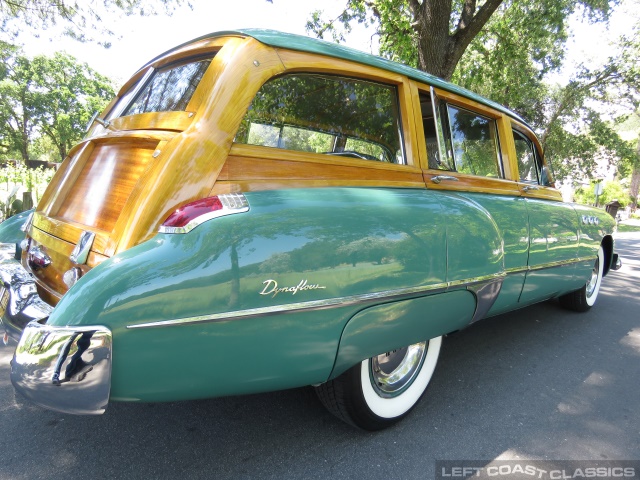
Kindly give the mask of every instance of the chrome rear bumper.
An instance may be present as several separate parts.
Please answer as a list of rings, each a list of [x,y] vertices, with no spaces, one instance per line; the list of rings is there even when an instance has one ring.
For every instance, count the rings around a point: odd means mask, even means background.
[[[60,412],[76,414],[102,414],[107,406],[110,395],[112,338],[111,331],[105,327],[91,326],[58,327],[44,324],[54,309],[39,297],[34,280],[15,257],[15,244],[0,244],[0,320],[9,336],[19,342],[11,364],[11,380],[16,390],[30,400],[43,407]]]
[[[26,326],[14,355],[11,366],[11,380],[16,390],[34,403],[49,409],[65,413],[78,414],[103,414],[109,401],[111,372],[111,333],[106,327],[82,327],[76,328],[54,327],[32,322]]]

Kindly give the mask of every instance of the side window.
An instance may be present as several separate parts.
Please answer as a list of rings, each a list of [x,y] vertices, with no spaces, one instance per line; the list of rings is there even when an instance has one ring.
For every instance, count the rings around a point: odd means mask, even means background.
[[[405,163],[402,147],[397,91],[395,87],[349,78],[309,74],[292,74],[270,80],[258,92],[242,122],[235,139],[239,143],[300,151],[335,155],[400,164]]]
[[[427,94],[421,93],[421,105],[429,168],[452,171],[479,176],[502,178],[503,175],[496,121],[491,118],[479,114],[444,102],[436,98],[432,105],[431,98]]]
[[[501,178],[500,160],[497,137],[496,121],[463,109],[449,105],[447,107],[450,132],[451,149],[455,163],[456,171],[473,175]]]
[[[538,183],[539,168],[537,158],[536,151],[532,141],[523,134],[513,129],[514,140],[518,165],[519,176],[520,182],[534,183]]]

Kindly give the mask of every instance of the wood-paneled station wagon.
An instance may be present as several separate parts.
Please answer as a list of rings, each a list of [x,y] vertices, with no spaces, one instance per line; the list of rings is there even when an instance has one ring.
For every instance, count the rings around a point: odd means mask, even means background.
[[[102,413],[110,401],[170,401],[252,393],[313,385],[325,405],[341,419],[365,429],[380,429],[404,417],[422,396],[434,372],[443,336],[481,319],[552,298],[577,311],[594,305],[602,278],[619,264],[612,236],[614,221],[601,210],[561,202],[534,134],[520,117],[499,105],[425,73],[363,53],[316,40],[264,30],[213,33],[177,47],[152,60],[131,78],[63,163],[34,212],[2,223],[1,317],[8,334],[19,340],[10,373],[15,389],[39,405],[68,413]]]

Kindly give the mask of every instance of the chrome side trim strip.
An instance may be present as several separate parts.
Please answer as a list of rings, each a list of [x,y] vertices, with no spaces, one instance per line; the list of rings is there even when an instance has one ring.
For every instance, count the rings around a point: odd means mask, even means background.
[[[593,257],[582,257],[574,259],[552,262],[547,263],[538,265],[532,267],[530,266],[510,268],[505,270],[505,273],[508,275],[540,270],[552,268],[570,266],[574,265],[578,263],[595,261],[595,256]]]
[[[550,262],[545,264],[537,265],[532,267],[528,267],[526,271],[534,271],[552,268],[570,266],[574,265],[578,263],[595,261],[596,256],[591,257],[582,257],[574,259],[567,261],[562,261]]]
[[[326,309],[361,304],[379,300],[392,301],[423,294],[443,293],[461,286],[466,288],[499,281],[500,285],[505,275],[503,274],[495,274],[461,281],[449,282],[426,286],[414,287],[342,297],[312,301],[287,304],[206,315],[128,325],[127,329],[147,328],[215,322],[237,319],[254,318],[279,313],[286,313]]]
[[[428,294],[443,293],[459,287],[463,287],[474,293],[482,305],[478,306],[472,321],[480,319],[490,309],[498,295],[503,281],[509,275],[551,268],[569,266],[577,263],[594,260],[590,257],[582,257],[568,261],[551,262],[533,267],[512,268],[503,273],[454,281],[427,286],[413,287],[409,288],[312,301],[277,305],[266,307],[175,319],[128,325],[127,329],[147,328],[215,322],[237,319],[259,317],[273,314],[325,309],[360,304],[380,300],[393,301],[421,294]]]

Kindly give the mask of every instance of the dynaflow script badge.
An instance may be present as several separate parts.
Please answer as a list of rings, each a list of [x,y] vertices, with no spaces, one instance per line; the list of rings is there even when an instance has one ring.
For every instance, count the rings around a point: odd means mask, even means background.
[[[306,279],[302,280],[295,286],[291,286],[279,287],[277,281],[273,279],[268,279],[263,282],[264,287],[260,293],[260,295],[271,295],[273,299],[280,293],[290,293],[295,296],[299,292],[309,290],[325,289],[327,287],[316,284],[310,284]]]

